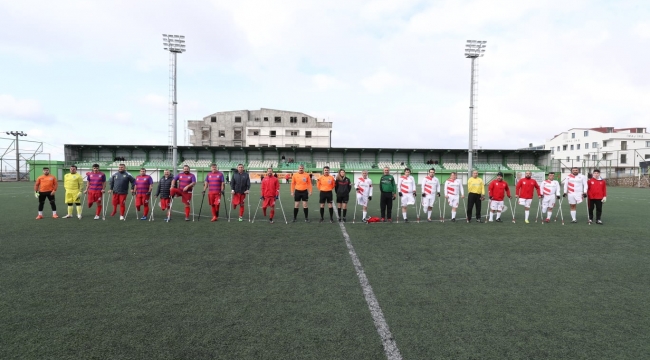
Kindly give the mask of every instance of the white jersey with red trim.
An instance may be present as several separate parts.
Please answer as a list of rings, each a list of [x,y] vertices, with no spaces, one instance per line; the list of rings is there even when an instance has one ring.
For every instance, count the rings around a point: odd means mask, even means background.
[[[423,181],[422,184],[422,193],[427,195],[427,196],[431,195],[435,195],[440,192],[440,184],[439,180],[435,176],[433,177],[426,176]]]
[[[549,196],[560,196],[560,186],[558,182],[559,181],[553,180],[552,181],[547,179],[540,184],[541,192],[544,197]]]
[[[455,179],[457,180],[452,181],[448,179],[445,183],[445,196],[451,196],[449,197],[455,196],[464,195],[463,187],[461,182],[460,179]]]
[[[404,175],[399,177],[398,184],[398,188],[401,193],[406,194],[410,194],[416,191],[416,184],[414,179],[413,176],[408,176]]]
[[[370,178],[367,178],[359,177],[355,182],[354,186],[356,190],[358,195],[365,197],[367,197],[372,196],[373,190],[372,186],[372,182]]]
[[[587,192],[587,178],[582,174],[575,175],[571,174],[565,178],[564,187],[564,192],[570,194],[576,193],[580,195]]]

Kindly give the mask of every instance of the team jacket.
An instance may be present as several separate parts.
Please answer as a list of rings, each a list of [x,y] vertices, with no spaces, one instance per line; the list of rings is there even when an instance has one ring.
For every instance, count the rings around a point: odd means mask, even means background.
[[[273,176],[267,176],[262,180],[261,187],[261,195],[264,197],[276,197],[279,193],[280,186],[279,182],[277,178]]]
[[[250,181],[249,174],[246,172],[239,173],[234,171],[232,179],[230,182],[231,188],[235,193],[242,194],[246,191],[250,189]]]
[[[338,179],[338,176],[337,178],[335,186],[335,191],[338,197],[348,196],[352,188],[352,184],[350,179],[346,176],[346,177],[342,179]]]
[[[129,184],[131,184],[132,188],[135,186],[135,178],[129,173],[127,171],[121,172],[118,171],[111,176],[109,183],[109,189],[113,191],[113,193],[118,194],[127,194],[129,189]]]
[[[173,178],[172,176],[166,177],[163,176],[159,181],[158,188],[155,196],[157,197],[159,196],[166,199],[170,197],[170,191]]]
[[[540,186],[541,191],[544,196],[560,196],[560,186],[558,182],[559,181],[553,180],[552,181],[547,179],[543,182]]]
[[[435,194],[440,193],[440,184],[439,180],[435,176],[432,178],[428,176],[426,176],[422,184],[422,193],[426,196],[437,195]]]
[[[501,180],[501,181],[495,180],[489,183],[488,190],[488,194],[492,201],[503,201],[506,194],[509,198],[511,195],[509,187],[506,181]]]
[[[355,182],[354,186],[358,194],[364,197],[368,197],[373,195],[373,191],[372,182],[370,178],[368,178],[364,179],[363,177],[359,177]]]
[[[541,194],[539,185],[535,179],[529,178],[525,178],[520,179],[516,186],[516,193],[520,198],[525,199],[533,199],[534,191],[536,188],[538,196]]]
[[[587,194],[589,199],[597,200],[601,200],[603,198],[607,196],[606,191],[606,184],[605,180],[601,178],[599,179],[592,178],[587,181],[588,185],[588,189]]]

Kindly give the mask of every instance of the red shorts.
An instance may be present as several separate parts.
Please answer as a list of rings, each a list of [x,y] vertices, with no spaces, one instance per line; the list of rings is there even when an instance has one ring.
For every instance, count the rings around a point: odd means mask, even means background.
[[[265,208],[270,207],[274,207],[275,205],[275,197],[264,197],[263,203],[262,207]]]
[[[246,194],[242,194],[237,193],[233,194],[232,203],[233,206],[240,205],[242,205],[242,207],[245,203]]]
[[[136,201],[136,206],[148,205],[149,204],[150,196],[146,194],[137,194],[136,196],[135,203]]]
[[[126,200],[127,194],[115,194],[114,192],[112,199],[112,203],[114,206],[121,205],[121,206],[125,206],[125,202]]]
[[[218,206],[220,205],[221,195],[220,191],[215,193],[208,193],[208,197],[209,203],[212,207],[212,205]]]
[[[169,207],[170,202],[170,198],[161,198],[160,201],[160,205],[162,210],[167,210]]]
[[[189,206],[192,198],[192,193],[190,192],[184,192],[181,190],[177,188],[172,188],[170,192],[171,196],[173,197],[177,196],[181,196],[182,200],[182,203],[186,205],[187,206]]]
[[[88,191],[88,205],[89,209],[92,205],[92,204],[96,202],[100,205],[102,205],[102,197],[103,195],[101,191]]]

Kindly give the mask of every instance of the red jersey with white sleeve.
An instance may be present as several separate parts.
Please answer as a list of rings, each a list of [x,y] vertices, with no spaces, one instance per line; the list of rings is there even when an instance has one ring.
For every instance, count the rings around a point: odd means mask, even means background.
[[[277,178],[273,176],[267,176],[262,180],[261,189],[261,195],[266,198],[270,197],[274,197],[278,196],[280,188],[279,182]]]
[[[543,181],[540,186],[541,191],[544,197],[551,196],[560,196],[560,186],[557,180],[550,180],[546,179],[548,180]]]
[[[571,195],[576,194],[580,195],[587,192],[587,178],[582,174],[575,175],[571,174],[565,178],[564,188],[564,192]]]
[[[411,194],[415,192],[416,190],[416,185],[413,176],[409,176],[403,175],[398,179],[398,187],[400,192],[404,194]]]
[[[359,177],[355,182],[354,186],[356,190],[358,195],[364,197],[368,197],[372,196],[373,191],[371,179],[367,178]]]
[[[533,199],[534,191],[536,188],[538,196],[541,194],[539,185],[535,179],[529,178],[523,177],[525,178],[520,179],[516,186],[516,194],[519,198],[524,199]]]
[[[445,183],[445,196],[453,197],[461,195],[464,196],[464,192],[462,184],[459,178],[452,181],[448,179]]]
[[[426,196],[434,195],[434,196],[438,193],[440,193],[440,184],[439,180],[435,176],[433,177],[426,176],[423,181],[422,184],[422,190],[423,194],[426,194]]]
[[[488,187],[488,196],[494,201],[503,201],[507,193],[507,197],[511,197],[509,186],[506,181],[500,180],[493,180]]]
[[[587,181],[588,185],[588,189],[587,194],[589,199],[594,200],[600,200],[607,196],[606,191],[606,184],[605,180],[601,178],[596,179],[592,178]]]

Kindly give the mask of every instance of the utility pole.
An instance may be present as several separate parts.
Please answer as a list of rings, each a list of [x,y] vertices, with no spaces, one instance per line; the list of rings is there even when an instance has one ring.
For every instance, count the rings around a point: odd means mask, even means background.
[[[16,137],[15,141],[16,163],[16,181],[20,181],[20,170],[19,172],[20,166],[19,145],[19,136],[27,136],[27,134],[22,131],[10,131],[5,133],[8,135],[11,135]]]

